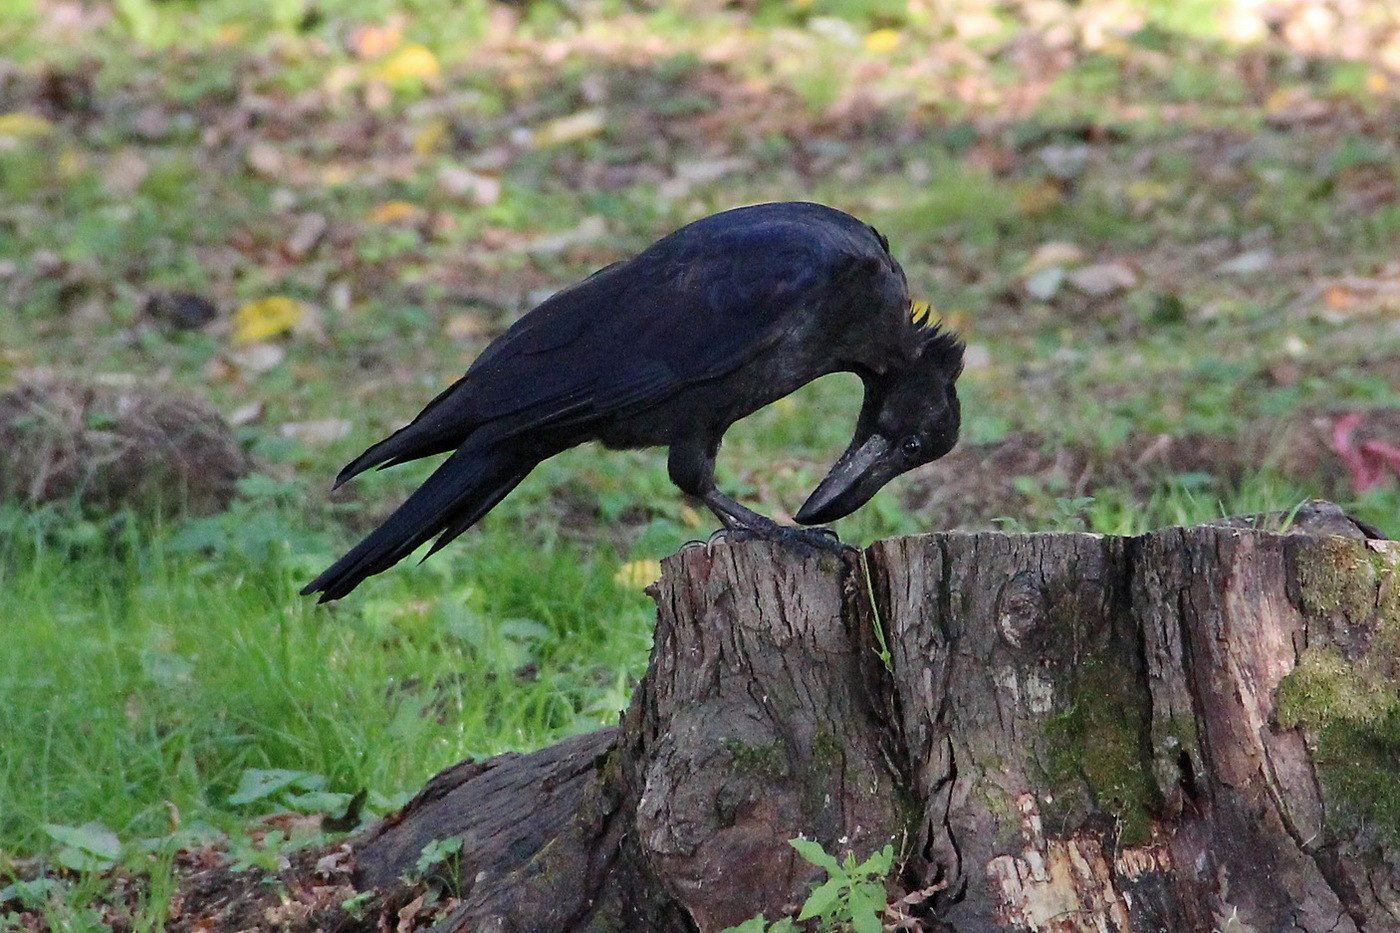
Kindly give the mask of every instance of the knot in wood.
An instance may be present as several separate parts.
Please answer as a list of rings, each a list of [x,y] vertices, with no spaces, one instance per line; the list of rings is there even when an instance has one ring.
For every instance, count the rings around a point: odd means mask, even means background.
[[[1000,587],[996,598],[995,621],[1000,637],[1011,647],[1020,648],[1025,637],[1041,623],[1046,614],[1045,595],[1030,572],[1019,572]]]

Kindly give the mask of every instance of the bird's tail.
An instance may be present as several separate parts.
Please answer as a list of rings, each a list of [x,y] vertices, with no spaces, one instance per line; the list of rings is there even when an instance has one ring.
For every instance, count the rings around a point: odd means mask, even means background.
[[[499,450],[484,450],[470,446],[459,449],[430,476],[388,519],[303,589],[302,595],[321,594],[318,601],[323,603],[345,596],[368,577],[390,568],[432,537],[438,536],[430,555],[466,530],[500,502],[536,464]]]

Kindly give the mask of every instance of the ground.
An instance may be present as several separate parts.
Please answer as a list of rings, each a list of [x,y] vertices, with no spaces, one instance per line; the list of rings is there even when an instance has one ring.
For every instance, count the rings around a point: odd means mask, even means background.
[[[576,450],[544,466],[484,523],[429,563],[395,568],[332,609],[310,607],[295,591],[425,475],[407,467],[328,493],[336,469],[451,382],[489,339],[540,298],[697,216],[747,202],[806,197],[853,211],[886,232],[912,283],[969,342],[963,447],[945,463],[898,481],[838,529],[847,541],[944,527],[1081,528],[1118,532],[1331,496],[1396,535],[1400,478],[1386,461],[1400,440],[1400,11],[1390,3],[1108,0],[709,2],[390,3],[385,0],[71,3],[7,0],[0,23],[0,391],[91,382],[163,393],[222,414],[252,466],[227,511],[163,509],[66,488],[56,503],[34,481],[12,487],[0,518],[0,620],[9,644],[0,661],[0,918],[7,924],[160,927],[172,866],[220,858],[275,860],[366,789],[365,817],[385,811],[434,771],[467,755],[528,748],[614,720],[646,658],[651,562],[713,526],[669,486],[661,454]],[[723,486],[784,519],[846,444],[859,401],[855,380],[832,377],[760,413],[733,431],[720,462]],[[82,408],[85,429],[110,441],[127,409]],[[54,402],[0,428],[13,450],[42,419]],[[56,878],[63,890],[7,887],[10,879]]]

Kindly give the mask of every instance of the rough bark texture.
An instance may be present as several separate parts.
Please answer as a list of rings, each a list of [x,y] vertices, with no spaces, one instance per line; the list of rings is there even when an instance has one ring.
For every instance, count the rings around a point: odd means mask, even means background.
[[[620,726],[537,752],[460,765],[440,775],[401,813],[353,842],[356,887],[392,889],[428,841],[459,835],[465,841],[450,909],[434,918],[440,930],[720,930],[763,911],[770,919],[795,909],[822,873],[798,859],[785,840],[801,834],[862,856],[892,841],[904,858],[890,893],[924,889],[918,924],[932,930],[1251,931],[1400,930],[1400,545],[1371,540],[1330,506],[1309,507],[1288,534],[1222,525],[1120,538],[1091,535],[939,534],[879,542],[861,556],[798,555],[762,542],[687,548],[664,563],[653,660]],[[321,917],[321,927],[405,929],[402,891],[364,921]],[[192,898],[181,920],[197,926],[200,904]]]

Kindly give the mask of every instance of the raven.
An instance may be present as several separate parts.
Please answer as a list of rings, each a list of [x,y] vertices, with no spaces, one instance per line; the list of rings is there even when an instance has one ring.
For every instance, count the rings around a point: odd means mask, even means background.
[[[866,390],[853,441],[795,516],[801,524],[825,523],[853,512],[893,477],[946,454],[956,443],[961,418],[955,383],[962,369],[963,343],[934,322],[926,303],[910,301],[904,272],[876,229],[837,209],[803,201],[741,207],[700,219],[666,236],[630,259],[615,263],[542,302],[486,347],[461,379],[437,396],[410,424],[368,449],[338,474],[336,487],[362,472],[451,451],[451,455],[385,522],[303,589],[323,602],[343,597],[369,576],[386,570],[436,535],[429,556],[482,518],[541,462],[569,448],[592,440],[614,449],[669,446],[669,477],[683,492],[703,501],[727,529],[832,547],[828,532],[790,528],[752,511],[715,488],[714,465],[723,435],[733,423],[823,375],[841,371],[857,373]]]

